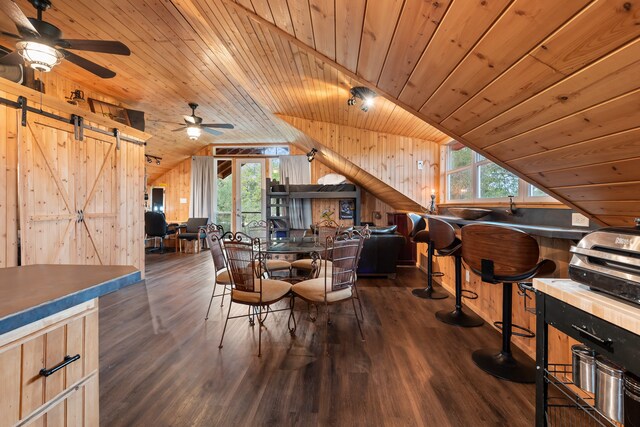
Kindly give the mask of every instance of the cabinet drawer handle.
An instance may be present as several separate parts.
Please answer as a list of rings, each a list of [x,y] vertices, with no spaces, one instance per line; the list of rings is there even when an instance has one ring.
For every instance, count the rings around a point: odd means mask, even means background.
[[[46,369],[44,368],[40,370],[39,374],[42,376],[47,377],[68,365],[80,359],[80,355],[78,354],[74,356],[73,357],[68,355],[64,357],[64,361],[50,369]]]
[[[571,324],[572,328],[578,331],[580,334],[585,336],[595,342],[605,347],[608,347],[612,345],[613,341],[609,338],[603,339],[592,333],[588,331],[587,326],[579,326]]]

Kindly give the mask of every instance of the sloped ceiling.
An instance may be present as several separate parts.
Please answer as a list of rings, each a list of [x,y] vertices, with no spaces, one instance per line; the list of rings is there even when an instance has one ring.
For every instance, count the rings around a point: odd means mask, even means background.
[[[126,1],[54,0],[54,8],[44,17],[63,29],[66,36],[124,40],[134,53],[128,58],[87,54],[88,58],[114,69],[119,75],[111,81],[100,81],[69,64],[59,66],[60,73],[148,112],[150,120],[178,121],[188,100],[202,104],[201,114],[210,121],[230,121],[238,128],[217,139],[206,137],[195,146],[182,135],[168,133],[171,126],[151,121],[149,131],[155,135],[148,148],[176,162],[210,142],[282,142],[296,136],[272,116],[277,113],[439,141],[450,135],[604,223],[629,224],[639,214],[640,175],[633,163],[640,159],[638,132],[640,121],[639,74],[640,1],[598,0],[302,0],[206,0]],[[375,89],[383,99],[368,115],[346,107],[346,90],[357,82]],[[23,10],[31,10],[26,0],[18,1]]]

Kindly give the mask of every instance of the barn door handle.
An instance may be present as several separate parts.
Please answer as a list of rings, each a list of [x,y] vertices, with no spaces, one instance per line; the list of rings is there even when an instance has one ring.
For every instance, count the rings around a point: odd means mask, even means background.
[[[39,373],[42,376],[47,377],[68,365],[80,359],[80,355],[78,354],[74,356],[73,357],[68,355],[64,357],[64,361],[50,369],[42,368]]]

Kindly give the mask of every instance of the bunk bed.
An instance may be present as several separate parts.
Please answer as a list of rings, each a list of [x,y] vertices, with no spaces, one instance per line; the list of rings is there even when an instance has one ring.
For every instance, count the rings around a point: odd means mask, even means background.
[[[290,199],[348,199],[353,200],[353,216],[354,224],[360,224],[360,209],[361,194],[360,189],[357,185],[348,183],[331,185],[313,184],[290,184],[287,178],[283,184],[267,178],[266,183],[267,213],[267,221],[269,225],[269,235],[277,231],[279,237],[288,237],[290,229]]]

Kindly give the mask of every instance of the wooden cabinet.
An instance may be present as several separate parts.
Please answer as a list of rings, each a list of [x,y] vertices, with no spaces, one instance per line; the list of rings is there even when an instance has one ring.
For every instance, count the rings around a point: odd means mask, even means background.
[[[417,257],[416,245],[410,238],[411,229],[409,225],[409,221],[406,213],[392,212],[387,214],[387,219],[388,225],[397,225],[397,231],[404,236],[406,240],[402,250],[401,251],[398,258],[398,265],[410,265],[415,266]]]
[[[99,422],[98,414],[98,305],[95,299],[32,323],[0,336],[0,427],[17,425],[42,426],[97,426]],[[43,375],[43,370],[49,370],[66,362],[65,366],[47,376]]]

